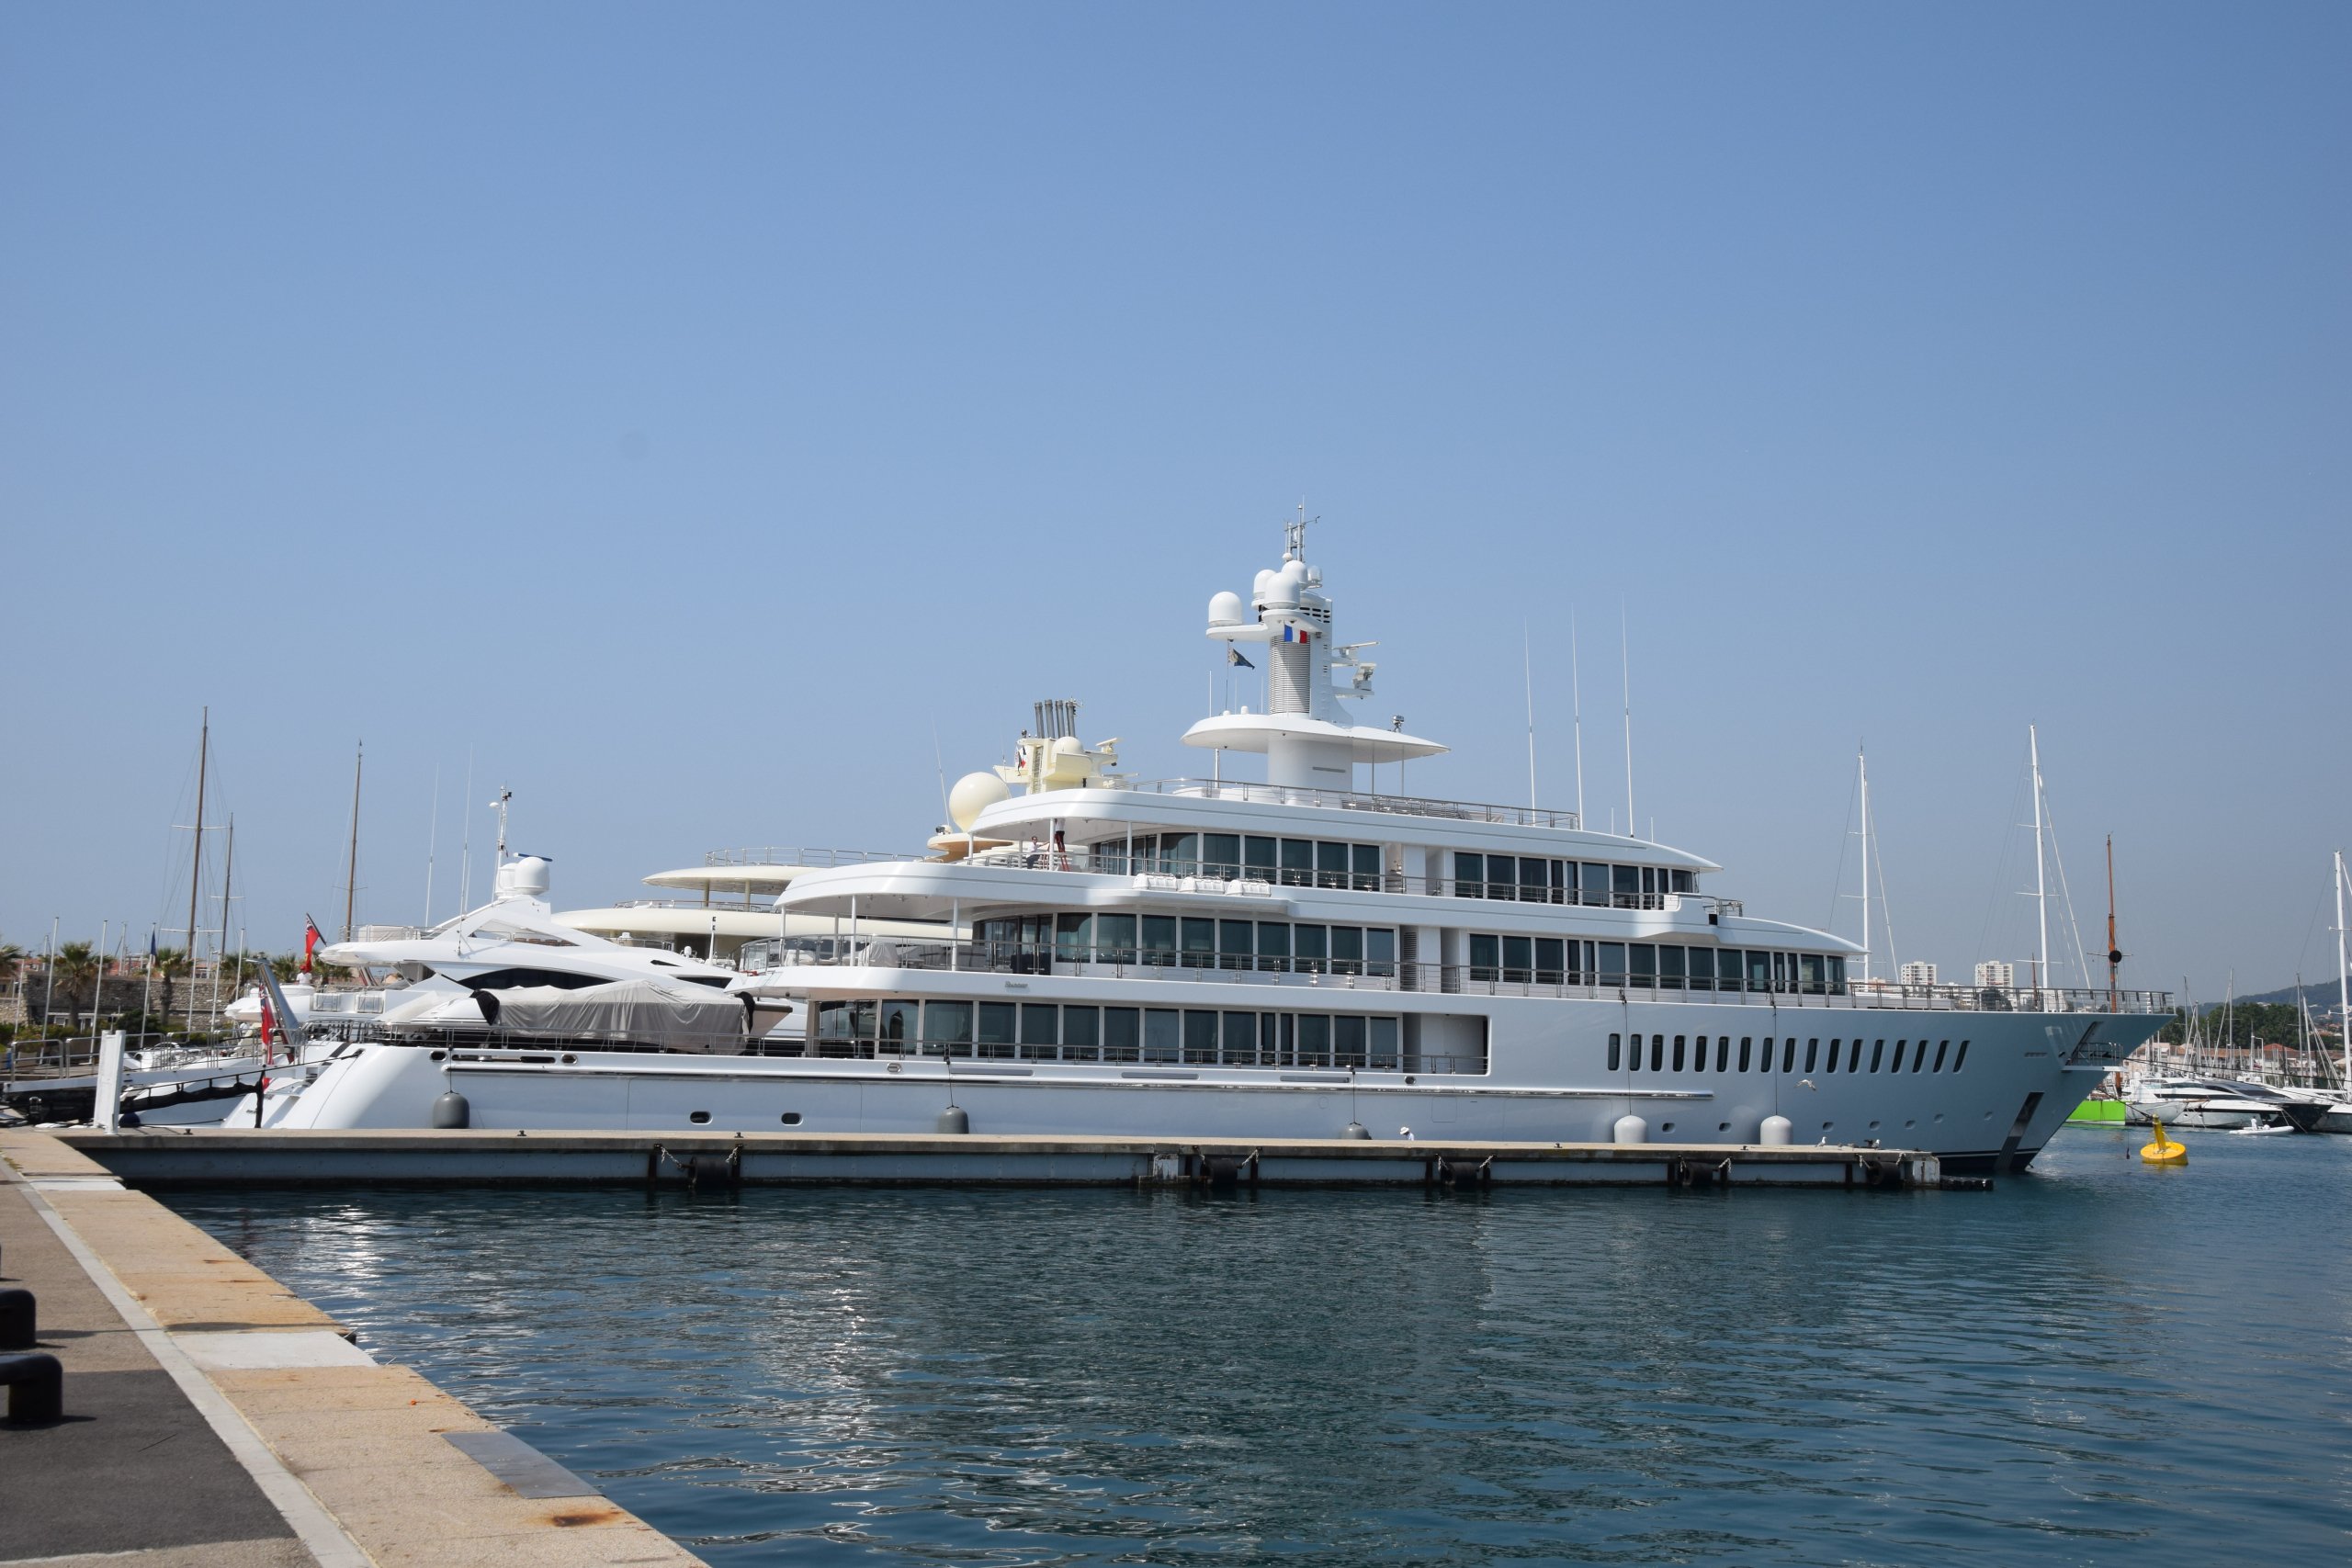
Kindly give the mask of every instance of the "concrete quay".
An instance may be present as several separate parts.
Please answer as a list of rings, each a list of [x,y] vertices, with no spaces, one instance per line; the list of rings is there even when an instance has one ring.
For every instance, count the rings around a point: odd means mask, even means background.
[[[1984,1186],[1984,1181],[1943,1178],[1933,1155],[1848,1145],[1736,1146],[1319,1139],[1217,1140],[1031,1135],[647,1132],[344,1131],[175,1128],[116,1132],[62,1130],[56,1141],[136,1186],[258,1183],[687,1185],[712,1186],[803,1184],[1389,1186],[1615,1185],[1867,1187]]]
[[[695,1564],[700,1560],[408,1369],[377,1362],[339,1324],[85,1155],[47,1133],[5,1130],[0,1145],[0,1287],[30,1290],[38,1299],[38,1349],[63,1363],[63,1420],[41,1425],[0,1425],[0,1563],[98,1568],[435,1568]]]

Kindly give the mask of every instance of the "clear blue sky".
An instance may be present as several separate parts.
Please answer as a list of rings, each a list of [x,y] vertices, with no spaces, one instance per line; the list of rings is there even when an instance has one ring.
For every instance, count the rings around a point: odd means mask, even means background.
[[[368,746],[360,919],[419,919],[435,766],[441,770],[439,912],[449,912],[468,748],[479,863],[492,786],[514,785],[518,843],[555,857],[560,904],[601,903],[719,844],[916,845],[940,816],[933,732],[951,776],[998,759],[1036,695],[1070,694],[1148,777],[1198,766],[1175,742],[1216,669],[1202,607],[1276,556],[1280,518],[1305,496],[1350,636],[1382,639],[1381,708],[1456,750],[1415,772],[1416,790],[1512,800],[1525,793],[1520,626],[1534,627],[1543,795],[1572,800],[1565,617],[1581,615],[1591,814],[1618,802],[1615,617],[1630,615],[1642,825],[1721,862],[1752,912],[1853,927],[1834,896],[1857,739],[1869,741],[1900,952],[1955,966],[2030,949],[2018,783],[2028,721],[2039,722],[2062,848],[2094,943],[2101,835],[2114,832],[2133,975],[2214,997],[2331,967],[2326,853],[2352,835],[2346,706],[2352,355],[2352,13],[2341,6],[29,6],[0,11],[0,515],[6,526],[0,936],[178,921],[197,711],[208,702],[253,943],[293,946],[303,910],[337,915],[353,742]]]

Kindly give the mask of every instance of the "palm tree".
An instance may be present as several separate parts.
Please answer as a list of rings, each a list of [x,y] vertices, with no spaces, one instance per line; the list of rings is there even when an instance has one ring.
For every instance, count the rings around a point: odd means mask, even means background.
[[[55,962],[55,973],[67,999],[70,1020],[79,1022],[80,1011],[78,994],[86,983],[92,989],[92,1015],[96,1013],[96,990],[102,962],[90,943],[77,941],[64,943],[58,951]]]
[[[189,973],[188,956],[185,949],[164,948],[156,953],[152,961],[153,974],[160,980],[162,991],[159,1017],[167,1021],[171,1015],[174,981]]]
[[[301,961],[299,953],[288,953],[268,956],[268,964],[273,976],[281,985],[292,983],[300,973]]]

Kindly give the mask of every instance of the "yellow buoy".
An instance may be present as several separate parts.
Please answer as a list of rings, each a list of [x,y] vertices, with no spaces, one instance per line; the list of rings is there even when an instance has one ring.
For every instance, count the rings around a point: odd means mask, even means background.
[[[2154,1140],[2142,1147],[2140,1156],[2143,1162],[2157,1165],[2186,1165],[2188,1152],[2184,1145],[2167,1138],[2161,1121],[2155,1121],[2154,1124]]]

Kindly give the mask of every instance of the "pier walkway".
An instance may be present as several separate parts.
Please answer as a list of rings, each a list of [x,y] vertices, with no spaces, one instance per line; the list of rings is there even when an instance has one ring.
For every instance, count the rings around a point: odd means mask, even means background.
[[[63,1420],[32,1425],[0,1424],[0,1563],[98,1568],[425,1568],[695,1564],[701,1561],[408,1369],[378,1363],[339,1324],[92,1160],[45,1133],[6,1130],[0,1144],[0,1289],[29,1290],[38,1300],[37,1349],[63,1365]]]

